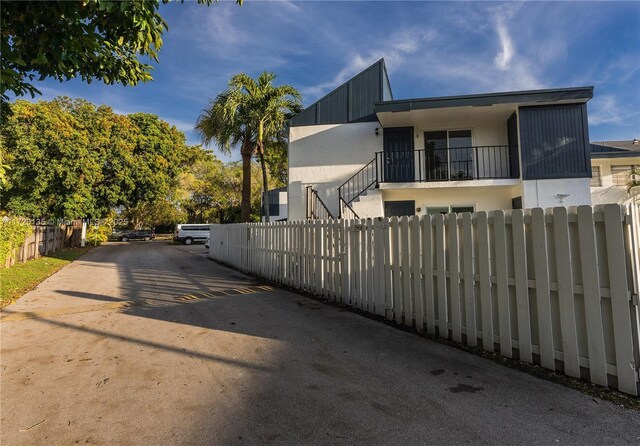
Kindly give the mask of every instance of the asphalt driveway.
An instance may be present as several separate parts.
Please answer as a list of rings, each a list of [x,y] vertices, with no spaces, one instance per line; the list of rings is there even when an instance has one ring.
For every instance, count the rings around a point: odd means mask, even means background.
[[[265,284],[206,259],[203,245],[185,247],[161,242],[110,244],[96,249],[60,271],[14,304],[4,309],[0,325],[0,432],[2,445],[119,444],[547,444],[640,444],[640,414],[580,393],[368,319]]]

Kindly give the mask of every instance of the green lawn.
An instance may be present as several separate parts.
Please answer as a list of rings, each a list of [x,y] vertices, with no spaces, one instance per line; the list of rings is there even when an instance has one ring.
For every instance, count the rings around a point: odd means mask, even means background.
[[[88,251],[93,247],[86,247],[84,248],[66,248],[48,256],[29,261],[25,263],[18,263],[9,268],[0,268],[0,308],[8,305],[36,286],[41,282],[66,265],[75,260]]]

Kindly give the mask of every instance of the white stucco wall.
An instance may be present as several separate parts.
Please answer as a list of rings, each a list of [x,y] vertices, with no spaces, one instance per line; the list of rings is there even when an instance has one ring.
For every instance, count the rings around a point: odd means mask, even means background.
[[[334,215],[338,215],[338,201],[337,188],[376,156],[374,152],[381,151],[383,142],[382,131],[375,135],[375,128],[381,125],[377,122],[291,127],[289,133],[289,154],[288,217],[291,221],[304,219],[306,211],[306,186],[312,186],[317,190],[320,197]]]
[[[522,180],[522,196],[523,208],[568,206],[591,205],[591,197],[589,184],[590,178],[572,178],[568,179]],[[566,195],[564,198],[559,195]]]
[[[632,203],[640,200],[640,190],[632,190],[632,194],[628,194],[626,186],[618,186],[614,185],[611,171],[611,167],[615,165],[640,165],[640,157],[631,157],[627,158],[592,159],[592,167],[600,167],[601,177],[601,186],[597,187],[591,187],[591,196],[593,205],[613,203],[624,204]]]

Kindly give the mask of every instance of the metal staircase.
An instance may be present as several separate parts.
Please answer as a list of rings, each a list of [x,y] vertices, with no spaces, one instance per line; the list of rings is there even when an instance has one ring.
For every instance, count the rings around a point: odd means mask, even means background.
[[[352,207],[352,203],[369,190],[373,186],[377,187],[378,183],[378,164],[377,157],[373,159],[338,188],[339,206],[339,218],[352,219],[359,217]]]
[[[311,186],[306,186],[306,218],[309,220],[313,220],[317,219],[322,220],[331,219],[335,218],[329,210],[325,204],[319,196],[317,191]]]

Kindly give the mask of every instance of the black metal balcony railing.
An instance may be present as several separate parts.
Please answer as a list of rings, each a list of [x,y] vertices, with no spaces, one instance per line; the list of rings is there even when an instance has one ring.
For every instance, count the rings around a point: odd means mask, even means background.
[[[307,186],[306,191],[306,218],[311,220],[320,219],[320,220],[333,219],[334,217],[325,204],[319,196],[317,191],[311,186]]]
[[[518,158],[517,146],[499,145],[501,146],[481,146],[392,152],[376,152],[377,176],[379,182],[417,182],[486,179],[505,179],[518,177]]]

